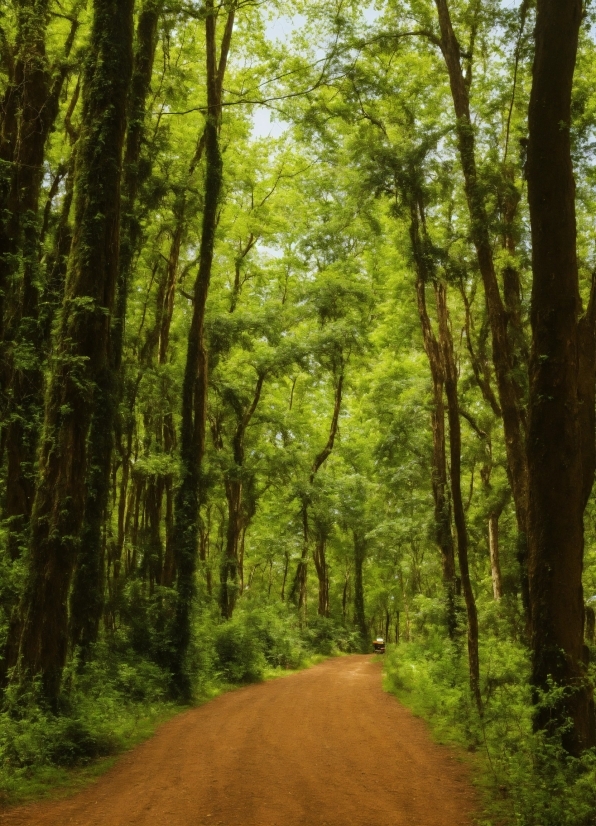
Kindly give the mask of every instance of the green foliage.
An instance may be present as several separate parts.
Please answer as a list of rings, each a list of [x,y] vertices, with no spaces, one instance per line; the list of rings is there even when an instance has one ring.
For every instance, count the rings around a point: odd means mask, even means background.
[[[79,767],[132,746],[152,732],[156,724],[174,711],[175,707],[167,701],[168,677],[159,667],[134,652],[122,638],[111,645],[101,641],[95,648],[91,661],[83,666],[73,661],[66,676],[59,714],[45,708],[37,683],[26,690],[13,685],[7,693],[0,717],[0,797],[18,798],[34,790],[43,790],[44,782],[53,783],[65,780],[55,769]]]
[[[156,724],[181,708],[170,700],[170,675],[163,665],[167,660],[165,627],[172,610],[159,590],[149,597],[136,587],[127,597],[127,622],[121,629],[97,643],[87,663],[72,661],[66,673],[59,714],[45,708],[38,684],[25,691],[15,685],[9,687],[0,716],[0,799],[18,799],[31,792],[43,790],[45,783],[65,782],[57,769],[85,766],[99,758],[117,754],[152,733]],[[330,620],[315,621],[312,626],[302,628],[294,611],[283,604],[248,605],[242,605],[230,622],[222,622],[217,613],[202,612],[196,618],[188,666],[194,690],[193,702],[201,702],[232,686],[263,680],[269,675],[306,666],[315,658],[355,650],[354,632]]]
[[[528,684],[529,664],[526,648],[507,639],[487,633],[481,636],[482,688],[484,715],[480,718],[470,695],[465,652],[460,639],[453,643],[445,640],[441,629],[434,627],[419,641],[390,647],[386,657],[385,685],[418,714],[428,720],[436,737],[442,742],[455,744],[473,754],[472,763],[477,770],[488,814],[487,825],[505,822],[522,826],[592,826],[596,807],[596,750],[588,751],[579,758],[571,757],[561,746],[562,730],[549,737],[532,729],[533,708]],[[554,689],[540,700],[548,706],[555,704],[558,689]]]
[[[259,644],[260,641],[254,629],[244,625],[238,618],[234,618],[231,622],[223,624],[216,631],[214,643],[219,672],[225,681],[234,683],[251,682],[261,679],[264,673],[266,662],[262,648]]]
[[[581,826],[593,822],[593,755],[574,761],[557,744],[533,734],[517,548],[518,541],[501,418],[487,399],[477,375],[496,391],[488,322],[459,162],[453,108],[443,58],[433,39],[438,26],[433,0],[383,0],[372,4],[300,2],[239,3],[227,69],[221,130],[224,176],[205,328],[210,383],[201,479],[198,558],[192,639],[185,668],[197,702],[229,686],[264,679],[272,672],[303,667],[315,657],[366,650],[373,634],[403,640],[387,657],[388,685],[431,721],[438,735],[476,751],[500,815],[522,826]],[[102,617],[99,640],[83,664],[74,653],[64,675],[59,714],[46,710],[36,690],[9,689],[0,713],[0,791],[13,793],[57,766],[76,766],[123,749],[172,711],[172,631],[176,610],[175,497],[180,481],[180,417],[182,388],[204,206],[205,22],[198,4],[174,1],[161,8],[149,98],[140,131],[140,158],[125,175],[138,173],[136,198],[123,204],[131,257],[112,462],[110,495],[102,527]],[[12,365],[0,398],[0,498],[8,500],[9,425],[24,422],[37,433],[44,418],[43,403],[11,407],[20,374],[39,369],[47,386],[60,370],[87,400],[95,389],[85,376],[88,359],[69,346],[57,353],[48,330],[66,311],[92,320],[98,302],[84,295],[64,300],[64,280],[76,218],[69,201],[78,136],[85,134],[78,76],[88,66],[93,3],[65,0],[48,16],[45,40],[48,66],[65,73],[55,124],[44,151],[39,212],[22,225],[45,225],[32,247],[4,256],[14,282],[0,290],[6,302],[1,329],[22,315],[25,262],[34,259],[43,332],[33,312],[14,341],[0,342]],[[513,371],[526,398],[532,251],[523,171],[532,57],[533,3],[524,26],[511,3],[450,0],[474,114],[478,172],[499,285],[509,269],[519,274],[519,334]],[[480,613],[483,720],[478,719],[469,697],[463,603],[458,601],[459,634],[447,639],[440,553],[436,548],[431,467],[433,396],[418,314],[409,227],[411,193],[425,196],[428,265],[444,279],[456,352],[462,420],[462,473],[473,585]],[[592,153],[596,113],[593,9],[587,8],[575,81],[572,134],[577,187],[578,251],[586,298],[594,268],[595,169]],[[28,527],[3,516],[0,525],[0,651],[25,590]],[[231,505],[237,508],[236,568],[231,589],[239,598],[231,621],[223,622],[218,608]],[[0,11],[0,95],[5,99],[18,41],[17,2]],[[596,597],[596,514],[593,497],[586,513],[585,596]],[[493,601],[487,523],[498,510],[503,600]],[[319,616],[314,546],[324,549],[329,600],[328,616]],[[339,375],[344,390],[333,448],[312,480],[313,462],[328,443]],[[288,597],[303,554],[307,572],[304,604],[299,611]],[[13,165],[0,158],[0,198],[7,193]],[[15,497],[32,504],[34,484]],[[217,5],[219,44],[226,4]],[[101,145],[87,147],[102,169]],[[76,21],[71,52],[65,54],[72,19]],[[33,457],[25,475],[35,482]],[[426,298],[433,317],[431,284]]]
[[[359,653],[362,648],[362,640],[358,629],[347,627],[330,618],[319,616],[314,618],[305,633],[312,650],[316,653],[327,655],[333,655],[339,653]]]

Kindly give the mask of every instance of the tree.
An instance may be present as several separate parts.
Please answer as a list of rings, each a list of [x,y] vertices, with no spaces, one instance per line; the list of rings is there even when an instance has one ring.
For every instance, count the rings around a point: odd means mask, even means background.
[[[459,151],[470,218],[471,232],[484,288],[492,337],[492,350],[505,436],[509,469],[520,535],[519,558],[522,571],[522,585],[526,611],[531,610],[527,590],[527,560],[526,545],[528,498],[528,474],[525,437],[525,423],[522,392],[515,380],[513,344],[508,331],[508,311],[503,302],[497,279],[489,232],[489,224],[485,201],[477,166],[474,129],[470,112],[469,89],[471,83],[473,52],[468,56],[469,68],[467,76],[462,67],[462,49],[453,28],[447,0],[436,0],[440,32],[439,43],[448,72],[456,121]],[[471,34],[472,51],[477,25],[475,20]],[[519,292],[518,286],[510,287],[510,292]],[[516,273],[510,271],[510,281]]]
[[[82,130],[78,152],[74,233],[66,287],[45,407],[38,476],[32,519],[28,580],[23,607],[24,622],[20,645],[20,667],[22,676],[41,675],[46,698],[55,703],[67,654],[68,630],[68,595],[85,515],[88,465],[88,440],[95,402],[109,366],[109,330],[114,301],[118,264],[119,200],[128,89],[132,70],[133,1],[95,0],[90,53],[84,76]]]
[[[205,194],[199,264],[193,291],[193,310],[188,342],[182,401],[182,419],[180,435],[180,451],[182,476],[177,495],[174,540],[176,558],[178,602],[173,630],[174,658],[172,666],[175,680],[183,694],[188,691],[184,670],[184,659],[190,640],[190,624],[198,543],[198,530],[201,465],[205,451],[207,395],[208,391],[208,362],[204,339],[205,312],[211,276],[222,181],[222,160],[219,139],[219,133],[222,108],[222,87],[235,18],[236,5],[234,1],[228,12],[218,64],[216,50],[216,33],[217,11],[212,0],[207,0],[205,21],[207,104],[205,131]]]
[[[582,582],[584,542],[583,514],[592,488],[595,468],[595,302],[594,287],[585,313],[580,298],[576,240],[575,188],[571,158],[570,135],[572,85],[582,13],[581,2],[557,3],[541,0],[537,6],[536,43],[529,117],[529,136],[527,168],[532,236],[532,345],[530,365],[530,409],[528,453],[530,476],[530,591],[532,603],[533,682],[537,700],[551,685],[565,687],[565,696],[551,707],[545,702],[537,710],[536,725],[551,731],[569,715],[574,726],[564,736],[567,748],[574,754],[596,743],[594,708],[591,689],[586,682],[583,643],[584,612]]]

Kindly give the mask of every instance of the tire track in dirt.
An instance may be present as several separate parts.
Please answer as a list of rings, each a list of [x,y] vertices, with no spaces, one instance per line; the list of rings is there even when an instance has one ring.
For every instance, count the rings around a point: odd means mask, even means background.
[[[352,656],[334,659],[303,672],[229,693],[199,708],[185,712],[162,726],[153,738],[124,756],[110,771],[72,799],[44,801],[0,813],[1,826],[469,826],[478,806],[466,769],[451,750],[433,743],[423,722],[381,690],[381,670],[372,657]]]

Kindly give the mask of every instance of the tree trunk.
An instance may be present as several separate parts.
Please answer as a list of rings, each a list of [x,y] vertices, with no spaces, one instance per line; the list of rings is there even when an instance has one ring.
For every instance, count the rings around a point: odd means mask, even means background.
[[[308,497],[304,496],[302,501],[303,545],[302,555],[296,573],[289,598],[295,599],[298,594],[298,605],[301,609],[305,602],[307,582],[307,570],[310,538],[308,528]],[[343,389],[344,377],[343,372],[339,375],[335,391],[334,407],[328,440],[324,448],[316,457],[313,463],[310,476],[310,488],[312,489],[317,473],[330,456],[333,450],[337,434],[343,396]]]
[[[7,493],[4,515],[7,522],[9,555],[15,560],[28,539],[29,520],[34,496],[39,421],[43,400],[44,363],[47,343],[40,317],[39,286],[41,217],[40,200],[46,145],[58,115],[60,96],[69,71],[68,62],[78,25],[75,17],[66,41],[62,68],[53,74],[47,60],[45,41],[49,2],[22,3],[18,16],[20,50],[15,63],[16,98],[18,102],[16,142],[9,167],[12,171],[4,220],[0,220],[0,283],[5,282],[6,314],[0,325],[3,335],[2,384],[5,391],[10,387],[10,405],[6,411]],[[55,310],[63,295],[45,296],[50,299],[47,312]],[[29,354],[24,363],[18,356],[24,349]]]
[[[34,465],[38,433],[37,428],[43,380],[42,366],[37,359],[28,359],[28,364],[18,363],[19,344],[39,350],[37,272],[39,257],[39,204],[46,139],[53,122],[53,107],[48,106],[50,94],[50,76],[45,43],[49,3],[43,2],[22,4],[17,16],[19,52],[15,64],[14,89],[8,89],[14,103],[14,145],[9,149],[10,161],[6,168],[7,192],[0,219],[0,285],[5,313],[0,325],[2,332],[2,383],[4,392],[11,397],[5,413],[7,464],[5,516],[8,533],[7,545],[11,559],[17,560],[27,539],[28,522],[34,496]]]
[[[20,557],[29,539],[30,518],[35,494],[35,475],[40,421],[43,402],[44,367],[47,356],[50,329],[46,320],[53,316],[62,299],[63,289],[44,290],[44,314],[40,313],[39,286],[41,278],[39,261],[42,227],[40,201],[44,158],[48,138],[58,115],[60,94],[70,69],[66,68],[78,26],[75,16],[66,42],[63,67],[53,76],[45,54],[45,37],[48,15],[48,2],[23,4],[18,18],[20,50],[15,66],[17,117],[16,145],[12,154],[11,174],[4,220],[0,221],[0,279],[6,286],[6,304],[0,297],[0,303],[6,310],[6,316],[0,323],[3,338],[0,381],[6,395],[6,404],[2,404],[5,430],[4,437],[7,459],[4,515],[9,557],[14,562]],[[5,683],[7,670],[16,665],[21,631],[21,620],[16,600],[5,608],[12,614],[0,682]],[[72,190],[72,183],[67,187],[64,210],[69,209]],[[25,362],[19,358],[19,352],[28,352]]]
[[[366,541],[365,534],[360,530],[354,530],[353,534],[354,548],[354,624],[360,634],[363,650],[368,650],[368,629],[365,614],[364,587],[363,582],[363,567],[366,556]]]
[[[246,430],[254,415],[259,403],[265,379],[264,373],[258,377],[252,401],[246,410],[237,409],[238,420],[233,439],[233,466],[226,474],[225,483],[226,497],[228,505],[228,522],[226,548],[221,574],[221,584],[220,605],[223,617],[228,619],[232,617],[238,594],[238,576],[239,570],[243,581],[243,561],[238,552],[243,545],[244,534],[254,513],[243,514],[243,472],[245,450],[244,445]]]
[[[124,154],[122,206],[119,255],[114,318],[112,324],[109,361],[98,384],[98,393],[92,420],[89,444],[89,474],[84,526],[74,574],[71,598],[71,645],[79,648],[82,660],[87,659],[91,646],[97,638],[104,599],[103,574],[103,529],[107,514],[113,447],[113,429],[122,392],[118,375],[121,365],[129,280],[133,256],[138,245],[139,233],[134,213],[140,182],[138,169],[145,126],[146,102],[149,92],[157,38],[157,26],[161,3],[157,0],[146,0],[139,17],[130,94],[128,125]]]
[[[56,341],[56,356],[49,382],[39,464],[39,475],[33,511],[28,580],[24,603],[24,626],[20,645],[22,676],[40,674],[47,699],[56,701],[67,650],[68,628],[67,600],[85,512],[89,428],[97,400],[96,389],[108,365],[110,316],[113,309],[118,262],[120,180],[126,116],[127,93],[132,70],[133,0],[95,0],[91,37],[91,49],[83,86],[83,123],[78,152],[75,227],[61,322]]]
[[[303,532],[302,543],[302,552],[290,592],[290,599],[296,601],[300,612],[305,608],[306,600],[307,578],[310,536],[309,532],[308,505],[306,495],[303,495],[301,511]]]
[[[124,158],[121,230],[121,245],[117,289],[116,310],[113,328],[113,349],[112,356],[115,369],[119,370],[121,363],[130,279],[134,257],[140,243],[140,226],[135,212],[142,180],[139,167],[146,130],[146,105],[150,90],[157,40],[157,28],[164,0],[144,0],[138,19],[134,63],[130,94],[129,115]]]
[[[558,3],[553,0],[538,0],[535,35],[536,45],[529,115],[529,140],[527,170],[532,239],[533,281],[531,315],[533,337],[530,364],[530,406],[528,452],[530,486],[529,515],[530,587],[532,610],[533,683],[538,701],[551,682],[568,690],[564,698],[536,708],[536,726],[551,731],[570,716],[573,728],[564,734],[564,744],[574,755],[596,743],[592,692],[586,683],[583,643],[584,608],[582,590],[582,575],[584,544],[583,515],[594,477],[594,290],[587,313],[582,317],[576,245],[575,190],[570,148],[571,92],[582,12],[581,0]]]
[[[350,573],[349,569],[346,569],[344,580],[344,586],[342,592],[342,619],[345,624],[347,617],[348,601],[349,589],[350,577]]]
[[[226,619],[231,619],[234,610],[238,594],[238,572],[239,562],[238,553],[241,531],[241,513],[242,485],[240,481],[227,479],[225,485],[228,508],[228,517],[225,550],[221,573],[220,605],[222,616]]]
[[[289,554],[286,552],[284,556],[284,572],[282,582],[282,586],[280,596],[281,601],[284,602],[285,600],[285,588],[287,580],[287,576],[289,567]]]
[[[177,605],[172,639],[174,650],[172,669],[174,683],[181,695],[188,694],[189,686],[184,664],[191,637],[190,619],[195,590],[195,575],[198,545],[201,469],[205,448],[208,377],[207,372],[208,364],[204,336],[205,314],[215,247],[215,238],[223,176],[223,165],[219,141],[219,126],[221,117],[222,87],[225,65],[233,27],[235,6],[229,11],[222,47],[222,57],[218,71],[216,52],[216,31],[217,11],[213,0],[206,0],[205,12],[207,92],[207,120],[205,128],[205,152],[206,166],[203,217],[198,271],[193,290],[193,309],[188,341],[182,396],[182,418],[180,436],[181,477],[176,499],[174,538],[177,575]]]
[[[313,556],[318,579],[319,590],[318,595],[318,614],[325,617],[329,617],[329,572],[326,557],[326,544],[327,538],[325,534],[318,531],[317,534]]]
[[[499,554],[499,514],[494,512],[489,515],[488,526],[488,537],[491,568],[491,572],[494,600],[500,600],[502,596],[502,581]]]
[[[595,642],[596,616],[594,609],[591,606],[587,606],[585,610],[585,640],[593,646]]]
[[[464,505],[461,488],[461,430],[456,367],[447,304],[446,286],[436,282],[435,289],[439,327],[439,337],[445,380],[445,387],[447,399],[450,441],[451,485],[455,526],[456,526],[458,559],[467,615],[467,632],[470,684],[472,695],[481,714],[482,704],[480,689],[478,641],[478,622],[476,606],[469,572],[468,553],[468,537]]]
[[[451,529],[451,509],[448,493],[448,484],[446,454],[444,392],[445,381],[440,348],[433,331],[427,309],[425,292],[426,284],[434,280],[435,275],[431,270],[425,248],[427,240],[425,230],[421,235],[420,228],[421,221],[424,230],[424,212],[421,203],[411,203],[410,218],[410,236],[413,255],[417,275],[416,280],[417,304],[422,329],[424,346],[428,358],[433,386],[433,407],[431,417],[433,440],[432,471],[432,487],[434,503],[435,536],[437,545],[441,554],[446,602],[447,629],[450,637],[454,636],[457,624],[454,594],[455,564],[455,553],[453,537]]]
[[[508,315],[502,300],[495,270],[487,215],[482,185],[478,178],[475,153],[475,135],[470,113],[468,86],[461,64],[461,50],[453,29],[447,0],[435,0],[441,33],[440,43],[448,72],[457,123],[457,133],[467,201],[470,215],[470,230],[484,287],[492,338],[493,359],[503,420],[507,458],[519,532],[518,554],[521,571],[522,594],[528,621],[530,612],[528,584],[526,539],[528,514],[528,470],[526,452],[522,391],[514,379],[514,359],[508,331]]]

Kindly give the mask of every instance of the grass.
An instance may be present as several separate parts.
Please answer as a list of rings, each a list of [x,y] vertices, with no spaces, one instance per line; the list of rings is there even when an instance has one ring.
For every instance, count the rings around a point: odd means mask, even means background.
[[[111,731],[110,745],[111,753],[103,756],[90,757],[83,765],[63,766],[52,764],[33,764],[14,770],[0,772],[0,807],[20,805],[44,799],[60,799],[76,794],[115,766],[122,755],[153,736],[160,726],[178,714],[188,710],[189,706],[170,703],[145,708],[128,704],[125,710],[121,709],[118,726]],[[340,652],[330,655],[314,654],[304,659],[300,664],[292,668],[268,667],[264,671],[261,679],[265,681],[289,676],[328,660],[332,656],[339,656]],[[200,683],[200,692],[191,707],[199,707],[223,694],[237,689],[247,684],[218,681]]]
[[[481,647],[481,670],[484,713],[481,719],[471,701],[467,675],[466,657],[458,648],[439,636],[389,649],[385,666],[385,689],[394,694],[414,713],[427,721],[434,739],[439,743],[456,747],[460,755],[471,767],[472,779],[479,790],[484,809],[478,818],[482,826],[596,826],[596,750],[587,751],[579,758],[570,757],[562,747],[563,729],[548,736],[531,728],[533,711],[527,677],[527,651],[509,641],[493,638]],[[556,699],[554,694],[561,689],[554,689],[551,694],[545,693],[542,702],[549,707]]]
[[[158,727],[183,711],[185,707],[173,705],[168,705],[158,709],[154,709],[146,715],[140,715],[130,719],[129,724],[113,734],[113,753],[99,757],[91,758],[85,764],[73,766],[63,766],[52,764],[31,765],[15,771],[5,771],[0,774],[0,806],[5,807],[25,804],[42,799],[59,799],[73,795],[110,770],[125,753],[154,735]]]

